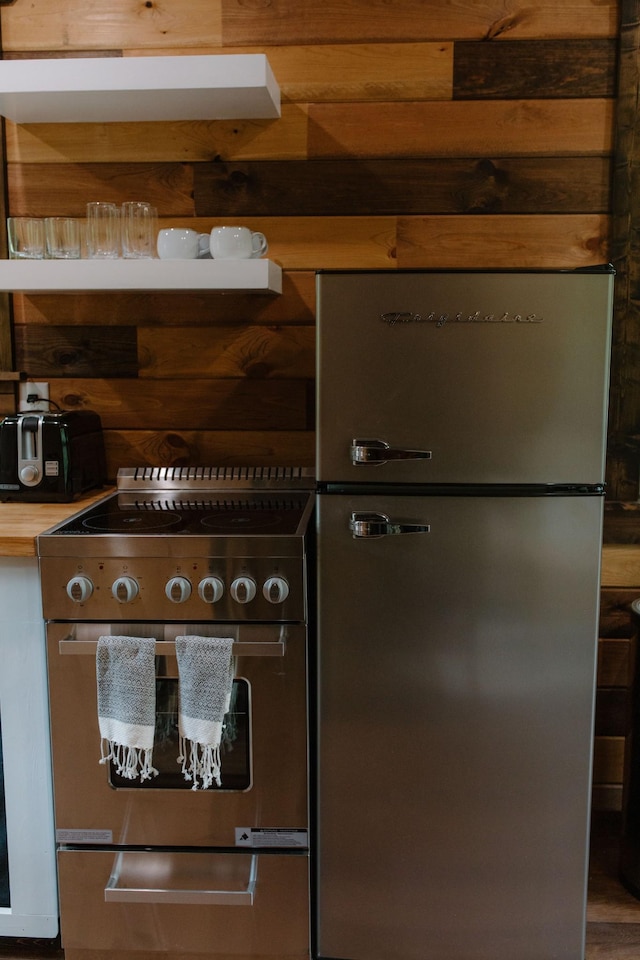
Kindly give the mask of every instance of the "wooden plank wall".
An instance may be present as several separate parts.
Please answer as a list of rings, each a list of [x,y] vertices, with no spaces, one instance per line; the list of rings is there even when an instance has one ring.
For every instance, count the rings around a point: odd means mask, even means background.
[[[640,201],[637,188],[638,167],[640,158],[640,0],[620,0],[615,146],[613,160],[613,201],[611,243],[611,257],[616,269],[613,340],[612,344],[608,450],[607,463],[607,495],[610,500],[630,502],[638,499],[640,472],[640,379],[637,374],[639,362],[640,311],[639,306],[640,260],[638,253],[638,225],[640,221]]]
[[[14,296],[15,364],[35,379],[49,380],[53,399],[66,408],[94,408],[103,416],[111,477],[120,465],[206,463],[313,463],[314,272],[317,268],[488,267],[581,267],[605,262],[609,257],[618,3],[614,0],[526,0],[394,0],[264,0],[145,0],[17,0],[0,11],[4,58],[84,56],[112,56],[265,51],[283,91],[282,119],[265,121],[6,126],[8,202],[10,215],[82,215],[86,200],[150,199],[157,204],[164,225],[190,224],[200,230],[239,221],[268,234],[271,257],[285,268],[282,297],[194,295]]]
[[[609,503],[605,507],[605,543],[602,557],[600,634],[598,648],[598,686],[596,696],[595,742],[593,772],[593,801],[595,809],[622,810],[626,764],[632,759],[628,756],[634,703],[640,695],[640,662],[638,655],[640,618],[632,612],[632,602],[640,598],[640,503]]]

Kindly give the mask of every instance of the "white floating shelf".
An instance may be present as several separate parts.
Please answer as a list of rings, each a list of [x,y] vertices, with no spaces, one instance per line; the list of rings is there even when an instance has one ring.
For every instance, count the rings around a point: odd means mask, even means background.
[[[147,121],[209,119],[273,118],[280,116],[280,92],[266,56],[261,54],[217,55],[114,58],[76,58],[21,60],[0,60],[0,114],[18,123]]]
[[[184,292],[193,291],[229,293],[267,293],[280,294],[282,290],[282,268],[272,261],[265,259],[233,260],[162,260],[156,259],[142,260],[83,260],[0,260],[0,291],[37,293],[112,292],[122,291],[139,292]]]

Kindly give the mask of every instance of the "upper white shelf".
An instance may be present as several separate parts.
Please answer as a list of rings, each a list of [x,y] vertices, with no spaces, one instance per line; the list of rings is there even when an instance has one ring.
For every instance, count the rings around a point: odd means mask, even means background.
[[[192,291],[230,293],[267,293],[280,294],[282,290],[282,268],[268,259],[230,260],[161,260],[157,259],[77,260],[0,260],[0,291],[38,293],[108,292],[126,291],[131,292],[185,292]]]
[[[0,60],[0,114],[17,123],[165,121],[170,120],[266,118],[280,117],[280,91],[266,56],[261,54],[113,58],[81,58],[14,60]]]

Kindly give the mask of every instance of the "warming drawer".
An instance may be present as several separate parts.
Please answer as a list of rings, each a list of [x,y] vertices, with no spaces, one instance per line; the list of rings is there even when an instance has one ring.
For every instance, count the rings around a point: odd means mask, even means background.
[[[186,852],[154,850],[117,851],[61,849],[58,854],[63,945],[66,960],[99,960],[109,951],[120,960],[149,960],[159,954],[163,960],[183,960],[191,956],[227,960],[309,960],[308,896],[310,891],[307,853],[281,854]]]

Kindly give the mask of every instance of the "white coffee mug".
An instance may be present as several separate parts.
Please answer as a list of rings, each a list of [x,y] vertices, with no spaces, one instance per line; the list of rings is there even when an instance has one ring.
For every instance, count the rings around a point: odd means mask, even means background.
[[[268,243],[263,233],[257,232],[252,232],[249,228],[240,226],[224,226],[213,228],[211,232],[210,247],[211,254],[214,259],[246,259],[262,257],[268,251]]]
[[[158,231],[157,244],[157,251],[160,259],[195,259],[209,255],[209,234],[200,234],[189,228],[166,228]]]

